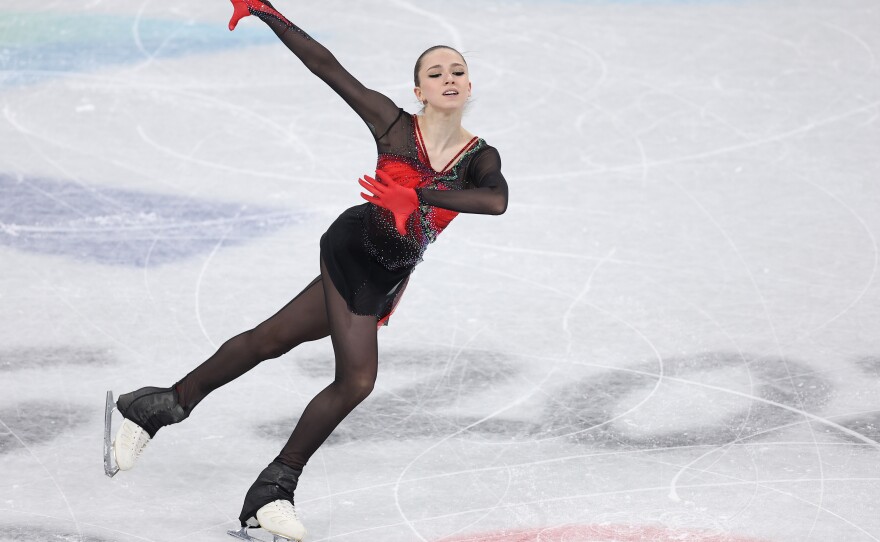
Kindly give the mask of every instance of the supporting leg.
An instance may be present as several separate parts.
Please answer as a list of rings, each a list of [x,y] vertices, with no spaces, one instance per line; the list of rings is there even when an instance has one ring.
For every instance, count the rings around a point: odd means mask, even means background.
[[[299,475],[307,461],[337,426],[373,390],[378,368],[377,317],[356,315],[350,312],[345,301],[334,287],[322,259],[321,266],[326,312],[335,356],[336,368],[335,380],[311,400],[300,418],[290,438],[278,457],[260,476],[248,492],[240,519],[244,530],[228,533],[239,538],[247,534],[245,526],[258,524],[269,533],[287,540],[300,541],[306,533],[296,514],[293,495]],[[252,513],[257,521],[252,521]]]
[[[335,358],[335,379],[310,402],[297,423],[291,436],[276,460],[295,468],[302,469],[308,460],[344,418],[371,393],[376,379],[378,366],[377,317],[357,315],[350,311],[346,302],[335,288],[322,259],[321,264],[326,307]]]

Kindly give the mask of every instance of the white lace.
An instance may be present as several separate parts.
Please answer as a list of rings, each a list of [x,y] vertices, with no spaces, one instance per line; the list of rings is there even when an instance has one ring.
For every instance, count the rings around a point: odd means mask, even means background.
[[[121,470],[127,470],[133,467],[148,443],[150,442],[150,438],[146,431],[136,424],[126,419],[121,426],[114,443],[114,448],[117,464]]]
[[[285,517],[285,519],[291,519],[298,520],[298,515],[294,506],[292,502],[283,500],[279,500],[272,503],[278,510],[278,513]]]
[[[306,531],[299,519],[295,508],[292,502],[285,500],[276,500],[262,507],[257,513],[257,518],[262,528],[271,533],[292,540],[299,542],[305,537]]]

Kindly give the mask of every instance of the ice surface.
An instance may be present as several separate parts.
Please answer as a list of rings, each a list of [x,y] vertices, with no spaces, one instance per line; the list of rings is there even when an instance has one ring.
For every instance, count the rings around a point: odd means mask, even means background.
[[[426,254],[388,328],[380,330],[380,375],[375,392],[337,430],[308,465],[295,498],[313,541],[451,542],[664,541],[866,542],[880,540],[880,249],[880,69],[880,7],[870,0],[409,2],[275,2],[276,6],[331,49],[358,78],[416,112],[409,75],[417,53],[438,42],[458,47],[468,56],[475,96],[464,125],[500,149],[512,199],[501,217],[460,215]],[[330,341],[306,344],[213,393],[184,424],[163,429],[135,469],[108,480],[103,474],[101,450],[104,393],[176,382],[227,338],[268,318],[318,274],[318,238],[339,212],[361,202],[356,178],[374,166],[375,152],[363,123],[253,18],[227,32],[228,3],[212,1],[118,3],[70,0],[0,10],[0,541],[224,541],[236,520],[246,487],[280,449],[307,401],[333,378]]]

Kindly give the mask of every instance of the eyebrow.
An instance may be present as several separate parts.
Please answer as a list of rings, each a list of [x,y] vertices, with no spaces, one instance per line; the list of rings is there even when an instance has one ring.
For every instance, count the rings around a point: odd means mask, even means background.
[[[453,67],[467,67],[463,64],[459,63],[454,63],[450,65]],[[442,68],[442,66],[440,65],[437,65],[427,68],[427,70]]]

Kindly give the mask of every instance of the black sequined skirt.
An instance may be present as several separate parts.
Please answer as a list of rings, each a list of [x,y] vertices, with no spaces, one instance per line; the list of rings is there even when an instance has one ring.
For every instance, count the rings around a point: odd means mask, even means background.
[[[320,239],[320,252],[328,273],[336,289],[346,301],[351,312],[360,315],[375,315],[378,319],[378,325],[386,325],[402,295],[414,266],[390,270],[384,266],[370,253],[366,244],[366,218],[368,202],[346,210],[334,221]]]

